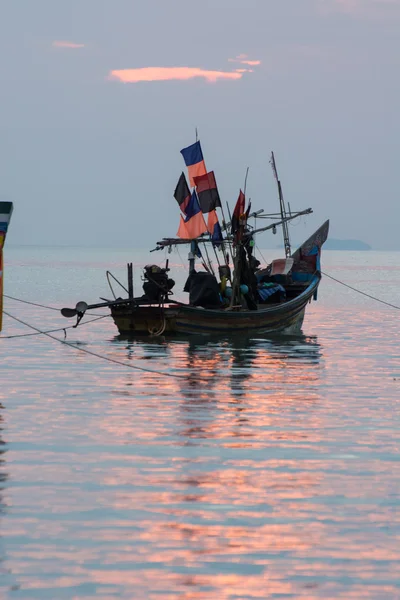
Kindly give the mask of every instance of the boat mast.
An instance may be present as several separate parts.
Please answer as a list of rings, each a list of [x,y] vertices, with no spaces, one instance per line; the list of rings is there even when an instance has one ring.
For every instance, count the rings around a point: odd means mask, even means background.
[[[279,195],[280,204],[280,208],[282,223],[282,228],[284,241],[285,255],[287,259],[291,254],[291,247],[288,226],[288,219],[287,221],[288,214],[286,210],[282,189],[281,183],[278,176],[276,165],[275,161],[274,152],[272,152],[270,162],[275,178],[277,182]]]

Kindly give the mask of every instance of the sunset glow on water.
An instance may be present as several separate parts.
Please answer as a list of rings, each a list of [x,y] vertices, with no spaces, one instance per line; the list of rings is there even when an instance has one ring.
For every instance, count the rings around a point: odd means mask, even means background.
[[[110,319],[67,332],[67,339],[102,355],[158,372],[146,373],[102,361],[41,337],[1,339],[0,478],[0,597],[23,599],[105,598],[230,600],[257,598],[343,599],[399,599],[400,523],[399,413],[400,381],[398,311],[373,302],[323,278],[318,302],[308,305],[303,336],[271,339],[154,339],[138,341],[120,339]],[[77,300],[94,301],[107,294],[104,272],[108,267],[122,278],[132,253],[108,250],[56,250],[50,267],[45,248],[27,252],[21,248],[7,250],[6,294],[55,306],[73,306]],[[400,280],[398,254],[324,252],[322,269],[340,279],[396,305]],[[71,325],[55,312],[5,299],[5,310],[40,328],[48,329]],[[26,332],[24,328],[5,316],[3,336]],[[148,258],[136,255],[135,274],[139,286],[140,265]],[[185,275],[182,265],[176,288],[179,295]],[[165,377],[163,373],[186,375],[182,378]]]

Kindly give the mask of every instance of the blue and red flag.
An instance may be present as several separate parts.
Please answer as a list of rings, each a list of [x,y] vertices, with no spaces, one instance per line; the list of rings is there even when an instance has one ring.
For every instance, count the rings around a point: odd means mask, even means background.
[[[177,235],[183,239],[195,239],[207,231],[207,226],[205,222],[197,196],[195,189],[186,208],[186,218],[180,217],[180,223]]]
[[[207,227],[210,234],[214,246],[220,246],[223,242],[222,230],[221,229],[216,211],[217,210],[211,210],[208,215],[208,222]]]
[[[218,191],[214,173],[213,171],[194,177],[194,182],[196,186],[200,205],[203,213],[208,213],[218,207],[221,207],[221,203]]]
[[[181,153],[183,157],[188,170],[190,186],[195,187],[194,178],[195,177],[206,174],[206,168],[201,147],[199,140],[192,145],[181,150]]]

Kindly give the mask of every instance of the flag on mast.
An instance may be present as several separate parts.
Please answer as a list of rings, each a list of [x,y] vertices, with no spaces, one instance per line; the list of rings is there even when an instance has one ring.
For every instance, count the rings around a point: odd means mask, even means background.
[[[211,210],[208,215],[208,222],[207,227],[210,234],[214,246],[220,246],[223,242],[222,230],[221,229],[216,211],[217,210]]]
[[[203,213],[208,213],[218,207],[221,207],[221,203],[213,170],[202,175],[194,177],[194,182],[196,186],[200,205]]]
[[[2,329],[3,299],[3,249],[6,236],[13,209],[13,204],[10,202],[0,202],[0,332]]]
[[[206,174],[206,168],[200,143],[200,141],[196,141],[195,143],[185,148],[180,151],[184,159],[186,165],[188,169],[190,187],[195,187],[194,177]]]
[[[202,213],[195,190],[194,189],[189,203],[186,209],[186,218],[184,219],[180,215],[180,223],[177,235],[183,239],[195,239],[207,231],[207,226]]]
[[[186,209],[189,203],[191,198],[191,194],[184,173],[182,172],[174,192],[174,196],[178,203],[182,213],[186,214]]]
[[[244,214],[245,210],[245,196],[241,189],[240,190],[239,196],[233,212],[231,223],[231,228],[232,234],[236,234],[239,229],[240,223],[240,217]]]

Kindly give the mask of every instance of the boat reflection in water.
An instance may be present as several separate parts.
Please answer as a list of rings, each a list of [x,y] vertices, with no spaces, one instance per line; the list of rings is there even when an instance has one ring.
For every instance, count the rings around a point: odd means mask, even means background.
[[[7,452],[4,441],[1,434],[3,430],[4,426],[4,419],[3,414],[4,406],[0,401],[0,533],[2,530],[2,518],[6,510],[6,504],[4,499],[4,495],[6,484],[8,479],[8,475],[5,469],[6,465],[5,457]],[[0,574],[5,572],[4,565],[5,558],[6,558],[0,544]],[[0,587],[0,593],[2,588]],[[7,588],[3,588],[4,590]]]
[[[184,408],[218,405],[238,406],[242,398],[260,405],[265,402],[275,405],[300,400],[307,403],[316,401],[319,372],[323,365],[321,348],[316,337],[300,335],[295,337],[279,336],[271,339],[231,337],[217,341],[200,336],[182,340],[165,338],[125,339],[120,335],[113,339],[116,345],[124,344],[127,357],[137,365],[157,372],[151,373],[134,372],[135,394],[141,389],[146,396],[154,393],[158,396],[180,393]],[[119,352],[114,354],[121,360],[125,357]],[[177,377],[162,377],[163,372]],[[157,386],[151,390],[151,384]]]
[[[124,374],[125,386],[135,382],[130,391],[138,412],[135,416],[135,444],[141,444],[140,459],[146,467],[136,468],[133,474],[138,493],[125,491],[118,505],[121,510],[139,510],[131,559],[154,566],[137,574],[138,597],[145,597],[145,593],[157,593],[162,598],[174,597],[168,593],[183,594],[204,599],[247,597],[265,598],[270,594],[288,593],[291,588],[281,567],[288,552],[298,557],[306,552],[311,552],[321,533],[317,526],[299,527],[299,518],[311,509],[306,499],[316,492],[322,476],[317,469],[300,466],[293,453],[305,454],[319,439],[321,423],[316,410],[320,401],[318,390],[320,370],[324,368],[321,348],[316,337],[301,336],[294,338],[221,340],[217,343],[203,339],[138,341],[115,339],[116,350],[121,344],[132,361],[153,369],[169,366],[168,372],[187,373],[184,379],[163,378],[147,373]],[[148,406],[143,419],[143,408],[137,397],[141,393],[145,397]]]
[[[300,334],[295,336],[279,335],[267,339],[238,336],[231,336],[217,340],[201,336],[165,338],[161,337],[131,338],[119,335],[112,340],[116,344],[125,344],[128,359],[146,359],[156,363],[160,359],[168,360],[169,366],[168,373],[186,374],[186,382],[181,389],[187,389],[188,386],[212,388],[230,379],[232,390],[236,389],[235,382],[262,379],[265,383],[275,381],[277,375],[287,376],[290,370],[296,368],[296,378],[302,378],[301,367],[310,367],[320,368],[320,361],[322,353],[317,337]],[[312,379],[317,374],[312,368]],[[123,358],[118,354],[119,359]]]

